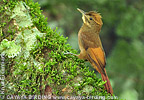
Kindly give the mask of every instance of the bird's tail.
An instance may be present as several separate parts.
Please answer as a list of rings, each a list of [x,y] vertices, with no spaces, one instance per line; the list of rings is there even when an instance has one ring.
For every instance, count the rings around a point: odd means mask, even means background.
[[[109,79],[106,72],[105,68],[104,67],[105,74],[101,73],[102,79],[103,81],[107,81],[105,84],[105,88],[109,94],[110,92],[111,96],[113,94],[113,90],[110,83]]]

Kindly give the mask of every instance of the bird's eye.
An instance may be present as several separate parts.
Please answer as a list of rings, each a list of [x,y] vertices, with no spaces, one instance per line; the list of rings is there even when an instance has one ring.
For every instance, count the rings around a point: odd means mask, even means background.
[[[91,16],[89,19],[92,20]]]

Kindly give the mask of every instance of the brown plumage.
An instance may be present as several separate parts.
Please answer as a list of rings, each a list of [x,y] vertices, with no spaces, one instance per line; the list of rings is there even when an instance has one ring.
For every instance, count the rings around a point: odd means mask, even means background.
[[[113,90],[111,86],[110,82],[105,69],[106,62],[105,58],[105,54],[103,49],[99,35],[102,25],[103,24],[101,18],[100,14],[96,12],[93,11],[87,12],[82,11],[84,10],[78,9],[82,14],[83,24],[80,30],[79,29],[78,37],[79,47],[81,51],[79,55],[77,56],[81,59],[84,59],[89,61],[96,70],[101,74],[103,82],[104,81],[108,81],[105,84],[105,88],[107,91],[108,92],[112,95],[113,94]]]

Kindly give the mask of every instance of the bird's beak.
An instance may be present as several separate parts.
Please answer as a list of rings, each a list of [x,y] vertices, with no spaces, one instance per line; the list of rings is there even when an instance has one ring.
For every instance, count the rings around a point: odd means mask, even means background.
[[[77,9],[81,14],[82,12],[82,18],[83,22],[89,26],[90,28],[91,26],[89,23],[88,18],[86,14],[87,13],[82,10],[78,8]]]
[[[81,13],[83,14],[81,15],[85,15],[85,12],[82,10],[78,8],[76,9]]]

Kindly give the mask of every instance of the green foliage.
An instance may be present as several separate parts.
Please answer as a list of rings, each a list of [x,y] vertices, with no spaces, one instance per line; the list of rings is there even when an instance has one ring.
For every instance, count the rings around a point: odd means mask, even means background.
[[[66,43],[67,39],[57,33],[56,30],[54,31],[49,27],[47,25],[47,19],[42,14],[38,3],[35,3],[30,0],[14,0],[16,1],[11,0],[7,1],[3,0],[0,5],[1,9],[2,8],[0,12],[2,16],[0,17],[1,25],[1,36],[0,53],[5,55],[5,70],[6,68],[5,75],[6,76],[5,83],[5,91],[6,89],[5,95],[11,94],[28,95],[39,95],[45,93],[45,88],[47,85],[51,87],[53,95],[88,95],[111,96],[105,90],[103,86],[105,82],[103,82],[99,79],[97,77],[95,73],[90,71],[84,64],[84,61],[81,60],[74,56],[68,55],[64,55],[63,53],[68,51],[73,53],[77,53],[76,50],[71,49],[70,45]],[[65,92],[61,92],[65,88],[68,90]]]
[[[144,19],[144,11],[142,11],[142,12],[135,8],[131,7],[128,9],[127,10],[128,13],[125,13],[123,16],[123,18],[121,22],[118,26],[116,31],[118,35],[122,37],[134,39],[137,38],[142,35],[143,31],[144,21],[143,17]]]
[[[129,76],[130,75],[139,73],[136,71],[135,73],[135,70],[137,70],[137,67],[142,68],[143,64],[144,64],[143,61],[144,57],[142,56],[142,52],[144,49],[143,45],[142,45],[141,41],[137,40],[136,40],[131,43],[127,43],[127,42],[123,40],[119,40],[116,47],[114,48],[114,52],[112,53],[110,58],[109,59],[109,63],[111,63],[111,66],[117,66],[117,62],[119,61],[119,66],[120,66],[122,67],[118,69],[120,70],[118,71],[123,71],[123,74],[125,74]],[[129,73],[127,73],[127,70],[122,70],[126,68],[125,67],[129,67],[130,69],[129,68]],[[116,67],[112,68],[115,70],[119,68]],[[117,59],[116,56],[119,56]],[[135,58],[138,58],[136,61]],[[134,66],[139,65],[136,67]],[[126,63],[123,63],[124,62]]]

